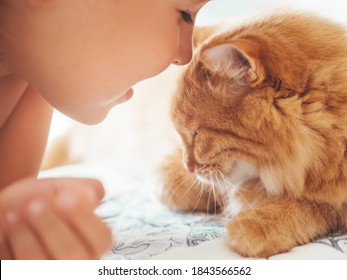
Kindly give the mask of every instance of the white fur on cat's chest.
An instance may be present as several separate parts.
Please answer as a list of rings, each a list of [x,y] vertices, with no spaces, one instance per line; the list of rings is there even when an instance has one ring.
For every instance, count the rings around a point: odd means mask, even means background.
[[[245,207],[245,206],[249,207],[249,205],[245,205],[243,201],[239,198],[239,191],[244,185],[248,181],[258,177],[259,176],[258,172],[254,166],[250,163],[241,159],[236,161],[234,172],[229,176],[228,181],[232,184],[226,184],[223,186],[224,190],[223,191],[226,197],[226,206],[225,204],[223,212],[227,217],[231,218],[237,216]]]

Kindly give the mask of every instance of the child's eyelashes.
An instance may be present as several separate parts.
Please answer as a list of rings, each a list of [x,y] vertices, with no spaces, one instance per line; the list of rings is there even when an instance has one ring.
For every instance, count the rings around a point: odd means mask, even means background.
[[[185,22],[190,24],[194,24],[194,21],[190,12],[188,11],[180,11],[182,18]]]

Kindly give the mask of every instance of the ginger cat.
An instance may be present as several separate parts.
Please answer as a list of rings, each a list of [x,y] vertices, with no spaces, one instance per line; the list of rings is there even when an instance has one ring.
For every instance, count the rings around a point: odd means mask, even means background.
[[[171,117],[183,143],[183,154],[181,149],[167,159],[162,169],[164,183],[161,200],[171,208],[184,211],[215,211],[219,209],[228,217],[227,232],[227,245],[242,256],[255,257],[266,257],[290,250],[294,246],[307,243],[320,236],[347,226],[347,40],[345,28],[311,14],[278,12],[232,29],[216,32],[199,45],[191,62],[181,77],[171,104]]]

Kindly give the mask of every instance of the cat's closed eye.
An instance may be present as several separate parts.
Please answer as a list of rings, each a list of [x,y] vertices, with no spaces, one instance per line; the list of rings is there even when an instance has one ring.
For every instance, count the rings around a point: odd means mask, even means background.
[[[200,133],[198,129],[197,129],[192,132],[192,136],[195,137]]]

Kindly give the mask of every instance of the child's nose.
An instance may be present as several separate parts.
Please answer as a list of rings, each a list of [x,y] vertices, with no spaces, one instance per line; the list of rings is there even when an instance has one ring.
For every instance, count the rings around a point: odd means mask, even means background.
[[[188,48],[186,48],[180,51],[177,56],[173,62],[174,64],[179,65],[184,65],[190,62],[190,61],[192,57],[192,48],[191,46]]]
[[[187,28],[186,30],[182,30],[180,37],[179,48],[177,53],[173,61],[174,64],[179,65],[184,65],[190,62],[190,61],[192,57],[192,39],[193,29],[191,28]]]

